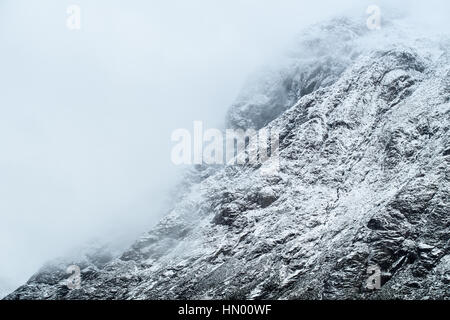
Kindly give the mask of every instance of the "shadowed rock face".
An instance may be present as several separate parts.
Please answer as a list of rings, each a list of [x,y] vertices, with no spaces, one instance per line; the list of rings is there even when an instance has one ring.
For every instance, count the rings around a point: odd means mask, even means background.
[[[377,45],[376,50],[359,46],[349,50],[358,53],[348,59],[330,56],[301,61],[308,69],[293,69],[278,82],[276,74],[264,103],[254,104],[258,94],[235,104],[230,111],[229,120],[234,127],[269,127],[280,131],[280,170],[267,175],[261,173],[265,166],[230,166],[212,170],[203,168],[194,173],[172,210],[158,225],[118,258],[97,259],[95,255],[80,264],[82,280],[81,289],[69,291],[64,284],[66,263],[45,267],[26,284],[7,297],[11,299],[184,299],[189,298],[282,299],[435,299],[450,298],[450,132],[450,67],[448,42],[431,42],[419,47],[415,41],[402,36],[403,43]],[[321,27],[326,31],[346,30],[340,48],[344,50],[365,34],[346,22],[334,27]],[[381,290],[366,289],[368,267],[377,265],[382,271]],[[390,34],[400,31],[393,27],[383,32]],[[330,59],[328,64],[321,64],[322,59]],[[315,43],[311,37],[305,43]]]

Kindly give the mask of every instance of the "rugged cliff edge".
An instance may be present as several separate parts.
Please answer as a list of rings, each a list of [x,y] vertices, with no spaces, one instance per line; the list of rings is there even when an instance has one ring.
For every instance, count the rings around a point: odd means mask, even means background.
[[[343,19],[312,28],[302,39],[285,64],[278,69],[260,75],[261,79],[250,85],[229,112],[228,123],[237,128],[273,128],[280,131],[280,169],[268,175],[261,173],[265,166],[228,166],[221,168],[198,168],[187,183],[186,189],[171,211],[158,225],[118,258],[96,255],[81,261],[71,261],[81,267],[81,289],[69,290],[65,284],[67,263],[53,264],[42,269],[24,285],[9,295],[7,299],[187,299],[195,298],[278,299],[380,299],[450,299],[450,285],[450,42],[447,38],[425,39],[415,35],[400,24],[386,25],[380,32],[370,32],[361,24]],[[366,286],[368,267],[376,265],[382,269],[382,287],[378,290],[369,290]]]

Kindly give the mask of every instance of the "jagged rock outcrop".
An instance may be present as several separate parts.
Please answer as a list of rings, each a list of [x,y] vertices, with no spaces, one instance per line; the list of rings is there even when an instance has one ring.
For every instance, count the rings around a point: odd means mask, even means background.
[[[64,285],[66,265],[43,269],[7,299],[231,299],[450,299],[450,293],[450,51],[450,42],[445,39],[421,41],[393,25],[373,36],[361,26],[340,20],[323,28],[317,41],[309,37],[302,45],[313,49],[309,60],[307,51],[294,63],[301,64],[287,73],[285,67],[275,78],[243,96],[230,110],[229,121],[235,128],[268,127],[280,131],[280,170],[262,175],[263,165],[228,166],[215,170],[202,169],[196,181],[191,183],[170,212],[158,225],[118,258],[99,266],[82,265],[82,287],[77,290],[68,290]],[[366,286],[368,267],[376,265],[382,269],[382,287],[378,290],[369,290]],[[335,47],[325,37],[329,30],[332,39],[340,38],[335,54],[323,46]],[[366,44],[386,37],[393,41]],[[328,51],[316,59],[315,49]]]

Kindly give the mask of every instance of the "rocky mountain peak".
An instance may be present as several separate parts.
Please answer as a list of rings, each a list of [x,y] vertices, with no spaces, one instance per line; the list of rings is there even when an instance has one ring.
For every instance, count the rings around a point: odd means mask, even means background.
[[[69,290],[62,283],[67,276],[62,266],[43,269],[26,284],[7,297],[11,299],[209,299],[264,299],[435,298],[449,298],[450,264],[449,238],[450,186],[450,66],[448,41],[422,42],[395,24],[375,35],[346,19],[312,28],[317,31],[303,34],[300,43],[279,69],[262,72],[245,89],[228,114],[228,123],[235,128],[274,128],[280,132],[280,169],[269,176],[261,173],[264,166],[227,166],[202,173],[202,178],[193,178],[168,215],[156,226],[119,257],[93,267],[83,264],[81,289]],[[380,268],[381,288],[372,291],[366,285],[370,267]],[[378,41],[388,34],[390,41]]]

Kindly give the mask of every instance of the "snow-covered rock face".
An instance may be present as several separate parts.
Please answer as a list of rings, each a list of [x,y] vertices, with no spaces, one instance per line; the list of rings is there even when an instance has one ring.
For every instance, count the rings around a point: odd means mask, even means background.
[[[448,40],[436,42],[406,38],[394,25],[378,37],[402,38],[401,42],[381,43],[371,46],[362,46],[367,32],[345,22],[321,27],[324,33],[344,40],[330,43],[320,37],[316,40],[308,35],[302,45],[311,46],[313,54],[303,53],[295,59],[293,68],[284,67],[245,95],[230,109],[229,120],[233,126],[242,128],[267,126],[280,131],[280,170],[269,175],[262,173],[264,166],[230,166],[219,169],[200,168],[170,213],[152,230],[118,258],[102,264],[83,264],[81,290],[70,290],[61,283],[67,276],[64,265],[44,268],[25,285],[10,295],[8,299],[117,299],[256,298],[269,299],[414,298],[423,299],[450,298],[450,165],[450,56]],[[378,265],[382,272],[381,287],[378,291],[366,289],[367,269]]]
[[[14,288],[12,286],[9,282],[4,279],[0,278],[0,299],[4,298],[6,296],[13,291]]]
[[[326,87],[334,83],[342,73],[356,58],[361,53],[360,40],[369,30],[355,27],[351,20],[345,19],[337,19],[326,25],[318,25],[310,28],[300,37],[300,41],[283,61],[253,76],[234,105],[230,109],[227,120],[230,127],[246,129],[251,128],[260,129],[266,125],[297,102],[299,98],[321,88]]]
[[[6,295],[11,291],[6,288],[0,288],[0,299],[6,296]]]

